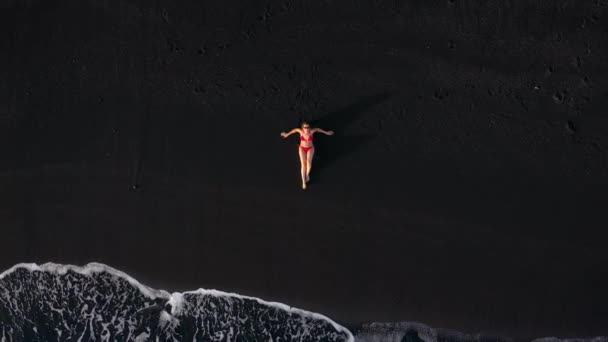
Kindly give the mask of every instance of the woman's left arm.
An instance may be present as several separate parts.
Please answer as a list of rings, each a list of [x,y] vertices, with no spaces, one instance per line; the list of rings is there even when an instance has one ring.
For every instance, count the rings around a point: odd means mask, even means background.
[[[318,132],[320,132],[326,135],[328,135],[330,136],[334,134],[334,131],[326,131],[320,128],[316,128],[312,129],[311,133]]]

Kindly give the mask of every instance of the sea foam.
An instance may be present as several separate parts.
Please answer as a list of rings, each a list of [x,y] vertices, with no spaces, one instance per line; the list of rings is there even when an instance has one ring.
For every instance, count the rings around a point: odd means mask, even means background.
[[[93,263],[81,267],[48,263],[43,265],[29,264],[19,264],[0,274],[0,341],[141,341],[354,341],[353,335],[345,328],[323,315],[290,307],[283,304],[216,290],[201,289],[182,293],[172,293],[147,287],[128,275],[103,264]]]

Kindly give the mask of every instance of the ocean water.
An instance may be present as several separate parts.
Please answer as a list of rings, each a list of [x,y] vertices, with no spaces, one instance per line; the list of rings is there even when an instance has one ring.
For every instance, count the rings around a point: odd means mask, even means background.
[[[93,263],[81,267],[48,263],[40,266],[35,264],[19,264],[0,274],[0,342],[71,341],[209,341],[278,342],[282,341],[406,342],[512,342],[508,337],[461,333],[457,331],[433,328],[419,322],[368,323],[358,327],[354,335],[347,329],[321,314],[297,309],[281,303],[267,302],[261,299],[213,290],[202,289],[182,293],[151,289],[128,275],[103,264]],[[608,342],[608,337],[562,339],[545,337],[530,342]]]
[[[212,290],[202,290],[180,293],[171,293],[146,287],[128,275],[103,264],[94,263],[81,267],[48,263],[40,266],[33,264],[19,264],[0,274],[0,341],[80,341],[276,341],[337,341],[351,342],[355,339],[348,330],[323,315],[298,309],[279,303],[266,302],[260,299]]]
[[[387,323],[375,322],[362,325],[355,334],[355,341],[360,342],[512,342],[514,339],[504,336],[499,336],[484,334],[469,334],[449,329],[433,328],[420,322],[395,322]],[[580,338],[573,338],[563,339],[552,337],[534,339],[529,342],[608,342],[608,337]]]

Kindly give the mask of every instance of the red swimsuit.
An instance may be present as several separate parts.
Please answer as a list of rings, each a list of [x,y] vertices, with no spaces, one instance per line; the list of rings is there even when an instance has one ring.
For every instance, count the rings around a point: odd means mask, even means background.
[[[312,142],[313,138],[313,137],[312,133],[310,133],[308,139],[303,136],[305,135],[301,135],[300,138],[301,141],[305,141]],[[305,152],[307,152],[313,148],[313,146],[306,147],[301,145],[299,145],[299,149],[300,148]]]

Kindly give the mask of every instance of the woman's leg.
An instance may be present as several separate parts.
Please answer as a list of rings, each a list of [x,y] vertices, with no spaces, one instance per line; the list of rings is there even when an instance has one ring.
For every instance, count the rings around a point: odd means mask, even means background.
[[[313,157],[314,155],[315,150],[313,146],[307,153],[306,160],[307,161],[306,166],[306,180],[308,183],[309,179],[309,175],[311,170]]]
[[[302,149],[303,148],[298,147],[299,155],[301,163],[301,168],[302,188],[306,190],[306,180],[307,160],[307,152]]]

